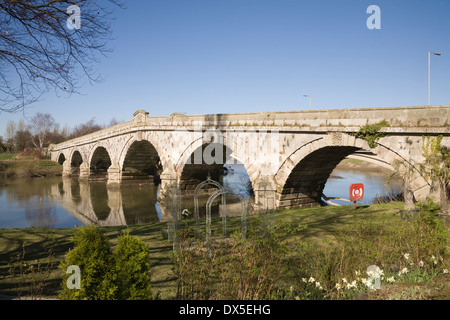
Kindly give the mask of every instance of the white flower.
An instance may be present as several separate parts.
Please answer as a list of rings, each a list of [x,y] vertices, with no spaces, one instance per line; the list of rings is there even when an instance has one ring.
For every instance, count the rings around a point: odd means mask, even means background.
[[[449,272],[447,269],[443,269],[443,273],[446,274],[450,273]]]
[[[406,260],[409,260],[410,254],[408,253],[406,253],[403,255]]]
[[[306,283],[309,281],[305,278],[302,278],[302,280],[305,284]]]
[[[403,274],[404,274],[408,273],[408,269],[406,267],[404,268],[400,271],[399,271],[398,275],[401,276]]]
[[[343,283],[347,283],[347,279],[345,278],[343,278],[342,281]]]
[[[351,282],[353,283],[347,283],[347,289],[356,288],[357,286],[356,281]]]
[[[394,277],[392,275],[391,277],[386,279],[388,281],[386,282],[392,283],[396,282],[395,281]]]
[[[424,263],[421,259],[419,262],[419,267],[423,267],[424,265]]]
[[[311,283],[315,282],[315,279],[312,277],[310,277],[309,282]]]
[[[361,275],[360,271],[358,270],[359,271],[355,271],[355,275],[357,276]]]
[[[372,284],[371,283],[368,279],[364,278],[363,279],[362,277],[361,282],[368,287]]]
[[[337,282],[335,286],[338,291],[343,287],[338,283]]]
[[[437,264],[437,260],[435,256],[433,255],[432,254],[431,259],[434,265],[435,264],[436,265]]]

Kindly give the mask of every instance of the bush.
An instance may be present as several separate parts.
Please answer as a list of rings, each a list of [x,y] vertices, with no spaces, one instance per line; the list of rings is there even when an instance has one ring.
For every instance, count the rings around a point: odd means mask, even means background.
[[[72,239],[75,245],[73,249],[68,252],[65,260],[60,267],[65,273],[62,284],[63,291],[60,295],[60,299],[77,300],[110,300],[116,297],[117,286],[115,284],[114,259],[107,240],[105,236],[101,234],[100,229],[93,227],[82,227],[76,230]],[[72,265],[76,265],[80,268],[81,274],[81,289],[69,289],[66,284],[70,274],[66,273],[67,268]]]
[[[149,251],[147,246],[143,241],[128,234],[125,234],[119,237],[118,244],[114,251],[116,263],[116,269],[118,289],[118,298],[123,300],[128,299],[135,300],[152,299],[151,284],[151,275],[149,259]]]
[[[60,299],[78,300],[151,299],[151,278],[148,247],[139,239],[126,234],[119,237],[117,247],[112,251],[106,237],[95,227],[81,227],[75,231],[73,241],[75,245],[73,249],[68,252],[65,260],[60,267],[65,273],[69,266],[74,265],[80,267],[81,279],[81,289],[68,289],[67,281],[71,274],[64,274]]]

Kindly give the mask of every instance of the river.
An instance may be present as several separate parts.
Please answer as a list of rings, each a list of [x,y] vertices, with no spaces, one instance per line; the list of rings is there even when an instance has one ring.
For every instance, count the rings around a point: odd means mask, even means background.
[[[128,225],[162,220],[164,213],[158,200],[159,187],[144,181],[124,183],[120,188],[107,188],[106,182],[80,182],[76,179],[57,177],[53,178],[9,179],[0,180],[0,228],[27,228],[31,227],[50,228],[71,228],[92,223],[103,226]],[[349,198],[349,186],[353,183],[363,183],[365,187],[364,199],[357,204],[370,204],[377,195],[386,195],[391,191],[386,189],[384,182],[386,174],[365,170],[343,170],[338,167],[327,182],[323,193],[328,197]],[[242,165],[236,165],[224,178],[223,183],[233,189],[238,191],[248,201],[252,196],[248,189],[249,180],[245,170]],[[183,208],[188,208],[193,212],[193,197],[188,197],[182,204]],[[399,192],[401,188],[398,182],[391,185],[392,192]],[[205,200],[200,205],[200,215],[205,214]],[[350,203],[334,200],[334,203],[345,205]],[[218,204],[214,206],[213,213],[219,211]]]

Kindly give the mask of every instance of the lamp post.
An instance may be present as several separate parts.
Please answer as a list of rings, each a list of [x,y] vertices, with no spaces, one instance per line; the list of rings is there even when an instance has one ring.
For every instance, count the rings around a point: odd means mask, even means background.
[[[309,97],[310,103],[310,108],[309,108],[311,111],[311,96],[306,94],[303,94],[304,97]]]
[[[428,52],[428,105],[431,105],[431,93],[430,95],[431,87],[431,70],[430,66],[431,62],[431,54],[432,52]],[[432,53],[437,56],[440,56],[441,54],[442,53],[434,52]]]

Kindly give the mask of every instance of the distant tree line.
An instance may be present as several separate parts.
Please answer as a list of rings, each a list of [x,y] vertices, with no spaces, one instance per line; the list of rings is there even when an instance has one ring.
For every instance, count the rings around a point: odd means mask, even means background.
[[[108,125],[101,125],[96,123],[95,118],[71,128],[66,125],[62,129],[60,126],[50,114],[37,112],[30,120],[26,121],[22,119],[17,122],[10,120],[7,124],[2,136],[0,136],[0,153],[22,153],[27,151],[36,154],[41,155],[50,144],[56,144],[88,134],[119,123],[113,118]]]

